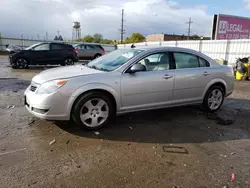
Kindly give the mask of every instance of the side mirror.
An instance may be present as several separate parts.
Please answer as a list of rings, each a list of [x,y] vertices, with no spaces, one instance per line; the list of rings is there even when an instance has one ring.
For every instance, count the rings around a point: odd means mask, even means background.
[[[134,73],[144,71],[146,71],[146,67],[143,65],[139,63],[135,64],[130,68],[129,73]]]

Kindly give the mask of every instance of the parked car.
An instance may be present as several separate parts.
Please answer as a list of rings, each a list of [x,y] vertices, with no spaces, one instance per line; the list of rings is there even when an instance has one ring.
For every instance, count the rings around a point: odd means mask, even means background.
[[[225,97],[229,96],[233,92],[234,86],[234,78],[232,68],[219,64],[215,61],[202,53],[188,49],[178,48],[160,47],[162,48],[136,49],[119,49],[103,56],[90,62],[86,65],[81,65],[48,70],[37,75],[33,78],[31,84],[25,92],[25,105],[29,112],[40,118],[51,120],[69,120],[72,118],[77,124],[89,129],[98,129],[105,125],[114,115],[137,111],[157,109],[178,106],[198,104],[202,104],[205,111],[214,112],[218,110],[223,103]]]
[[[14,53],[9,54],[9,60],[12,67],[13,68],[28,68],[29,65],[46,65],[48,64],[52,65],[59,64],[63,66],[68,65],[73,65],[75,61],[76,63],[78,60],[78,51],[71,45],[62,43],[49,42],[45,42],[41,43],[35,44],[25,49],[23,49],[19,50]]]
[[[17,52],[23,50],[23,48],[19,46],[8,44],[7,46],[6,44],[6,49],[9,53],[10,54],[16,53]]]
[[[90,60],[95,59],[105,54],[105,50],[104,49],[101,45],[97,44],[85,43],[81,43],[83,44],[77,44],[73,45],[78,51],[78,55],[80,59],[86,60]]]

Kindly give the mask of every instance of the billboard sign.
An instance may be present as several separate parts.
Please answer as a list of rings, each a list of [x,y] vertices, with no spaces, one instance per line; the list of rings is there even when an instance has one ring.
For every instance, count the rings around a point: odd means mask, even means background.
[[[215,33],[215,37],[212,37],[217,40],[222,40],[241,39],[249,39],[250,37],[250,18],[238,17],[237,16],[223,15],[219,14],[216,18],[216,23],[215,21],[214,26],[216,26]]]

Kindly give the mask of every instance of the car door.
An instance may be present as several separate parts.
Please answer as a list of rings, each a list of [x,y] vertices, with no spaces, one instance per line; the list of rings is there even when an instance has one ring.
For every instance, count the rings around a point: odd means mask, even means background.
[[[41,44],[36,46],[30,50],[30,53],[33,64],[45,64],[49,61],[50,53],[49,54],[50,48],[50,44],[48,43],[43,43]]]
[[[64,59],[67,54],[67,50],[64,44],[51,43],[50,57],[50,61],[55,63],[62,62],[63,62]]]
[[[88,58],[90,59],[94,58],[95,54],[96,54],[96,50],[94,46],[92,45],[85,45],[85,50]]]
[[[175,71],[175,78],[173,96],[173,104],[184,103],[197,102],[202,100],[204,89],[211,79],[211,75],[209,74],[208,69],[209,63],[204,60],[203,58],[199,57],[196,55],[184,52],[173,52],[172,54],[174,59],[176,68]]]
[[[86,59],[86,56],[85,45],[81,44],[83,45],[80,45],[76,46],[77,51],[78,49],[78,54],[79,58],[84,59]]]
[[[121,75],[121,90],[122,110],[126,111],[149,108],[148,109],[154,108],[161,107],[171,104],[172,100],[173,89],[174,79],[174,72],[170,57],[168,52],[161,52],[157,53],[151,54],[137,62],[142,64],[146,66],[146,71],[142,72],[137,72],[132,74],[127,71]]]

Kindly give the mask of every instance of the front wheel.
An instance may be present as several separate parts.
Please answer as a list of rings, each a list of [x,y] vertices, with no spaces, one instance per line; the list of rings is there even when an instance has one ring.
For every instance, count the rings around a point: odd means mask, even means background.
[[[18,68],[23,69],[28,68],[29,65],[27,59],[23,58],[18,58],[15,62],[13,66],[11,67],[14,68]]]
[[[215,111],[219,110],[223,103],[224,99],[224,91],[222,87],[218,86],[211,86],[213,87],[209,88],[204,98],[203,103],[203,107],[205,111],[210,112],[217,112]]]
[[[101,57],[101,54],[96,54],[94,57],[94,59]]]
[[[105,124],[109,123],[108,122],[114,114],[114,108],[112,102],[109,97],[108,97],[102,93],[98,92],[88,92],[79,98],[76,102],[73,108],[72,112],[72,116],[76,123],[76,124],[90,130],[102,128]]]

